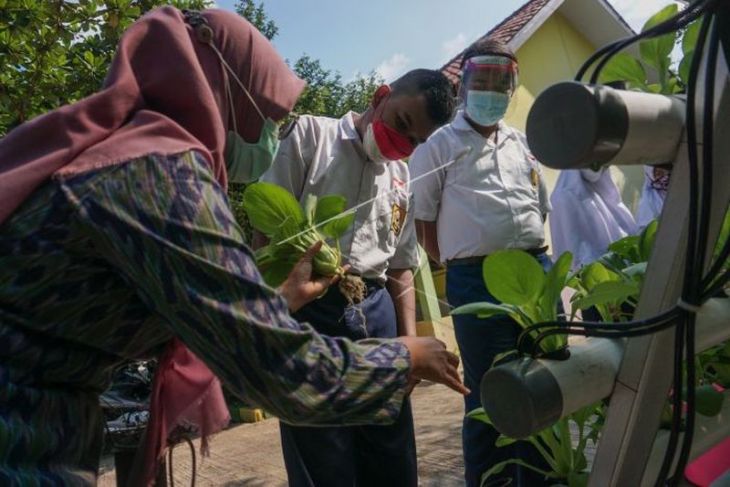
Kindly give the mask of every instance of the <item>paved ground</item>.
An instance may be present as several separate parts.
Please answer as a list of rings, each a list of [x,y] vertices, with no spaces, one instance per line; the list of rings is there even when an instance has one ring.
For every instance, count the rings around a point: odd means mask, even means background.
[[[250,487],[277,487],[286,485],[286,476],[281,455],[278,426],[276,419],[270,419],[257,423],[237,425],[217,435],[211,443],[211,456],[198,463],[197,486]],[[460,435],[463,403],[459,395],[440,385],[425,383],[415,389],[412,398],[418,452],[419,474],[422,486],[450,487],[463,485],[462,476],[463,470]],[[175,486],[189,486],[191,469],[189,449],[182,444],[176,448],[173,456]],[[102,475],[99,481],[99,487],[114,487],[116,483],[111,458],[105,458],[102,467]]]

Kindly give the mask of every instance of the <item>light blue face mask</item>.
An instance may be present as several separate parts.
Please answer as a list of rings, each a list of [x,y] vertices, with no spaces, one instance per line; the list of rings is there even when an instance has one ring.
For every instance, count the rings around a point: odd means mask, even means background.
[[[243,184],[252,182],[260,178],[272,165],[279,146],[278,131],[278,125],[268,117],[264,123],[259,140],[255,143],[248,143],[240,136],[236,130],[228,130],[225,149],[225,158],[229,182]]]
[[[230,84],[226,84],[227,97],[229,101],[230,109],[233,125],[233,130],[228,130],[224,154],[229,182],[244,184],[256,181],[271,167],[279,147],[278,126],[271,118],[265,117],[248,90],[212,43],[211,46],[218,56],[229,75],[238,85],[246,95],[258,114],[264,122],[259,139],[256,143],[250,143],[245,141],[238,132]]]
[[[509,95],[505,93],[492,91],[468,90],[466,100],[465,109],[466,113],[471,120],[481,126],[488,127],[495,125],[503,118],[507,110],[510,99]]]

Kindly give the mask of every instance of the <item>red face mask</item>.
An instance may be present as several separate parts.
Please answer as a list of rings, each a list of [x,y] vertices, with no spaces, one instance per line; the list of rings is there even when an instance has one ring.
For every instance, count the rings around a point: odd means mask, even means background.
[[[401,134],[387,125],[381,120],[377,120],[372,123],[373,127],[373,134],[378,147],[383,156],[391,160],[396,160],[409,157],[412,153],[414,148],[409,138]]]

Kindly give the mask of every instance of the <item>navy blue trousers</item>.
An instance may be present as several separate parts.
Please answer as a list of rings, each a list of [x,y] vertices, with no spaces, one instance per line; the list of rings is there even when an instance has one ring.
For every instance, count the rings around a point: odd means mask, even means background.
[[[294,426],[279,422],[283,452],[290,487],[371,486],[415,487],[417,483],[416,450],[412,414],[410,404],[407,399],[395,424],[384,426],[325,427],[310,427]],[[333,336],[343,336],[356,340],[368,337],[388,338],[397,337],[397,324],[394,305],[388,292],[381,286],[368,282],[368,295],[360,305],[366,320],[352,308],[346,308],[346,302],[336,286],[332,286],[325,296],[307,305],[294,315],[297,320],[310,323],[318,332]]]
[[[459,348],[464,369],[464,382],[471,392],[465,398],[465,413],[480,407],[480,383],[483,375],[491,366],[494,359],[498,354],[515,348],[521,329],[517,323],[507,316],[497,316],[482,320],[474,315],[453,315],[453,320],[456,338]],[[543,470],[545,463],[536,450],[526,441],[503,447],[494,446],[499,434],[492,426],[480,421],[464,417],[462,435],[466,485],[470,487],[480,487],[482,474],[497,463],[512,458],[519,458]],[[487,291],[483,278],[481,264],[456,264],[447,266],[446,290],[449,304],[455,307],[474,302],[499,302]],[[487,485],[500,486],[504,485],[529,487],[546,485],[540,475],[529,469],[512,465],[508,467],[498,476],[492,477]],[[546,270],[551,266],[549,258],[544,254],[536,257]]]

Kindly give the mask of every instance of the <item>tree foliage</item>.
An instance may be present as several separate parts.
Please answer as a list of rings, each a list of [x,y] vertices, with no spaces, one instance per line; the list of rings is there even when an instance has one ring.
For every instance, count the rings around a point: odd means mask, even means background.
[[[0,0],[0,112],[0,137],[15,126],[45,112],[89,95],[101,86],[119,39],[124,30],[141,15],[160,5],[171,4],[181,8],[202,8],[208,4],[208,0],[82,0],[74,1]]]
[[[361,112],[368,108],[374,92],[383,81],[376,73],[372,72],[366,76],[358,75],[353,81],[343,82],[341,74],[324,68],[320,61],[305,54],[294,63],[293,69],[299,77],[307,81],[307,86],[294,109],[298,113],[328,116],[338,118],[350,111]]]
[[[40,2],[36,0],[0,0],[0,80],[0,137],[19,124],[48,111],[92,94],[101,86],[121,35],[128,26],[147,11],[164,4],[171,4],[179,8],[198,9],[211,5],[210,0],[80,0],[74,1],[52,0]],[[382,81],[373,73],[344,83],[340,74],[324,68],[318,60],[304,54],[292,67],[308,84],[296,108],[297,112],[338,117],[350,110],[362,111],[366,108],[375,89]],[[275,38],[279,31],[278,25],[265,12],[263,2],[257,3],[253,0],[240,0],[235,7],[236,12],[249,20],[269,39]]]
[[[276,37],[279,31],[278,27],[273,20],[269,18],[264,9],[263,1],[257,5],[254,0],[241,0],[235,5],[234,9],[237,13],[245,18],[259,30],[267,39],[272,40]]]

